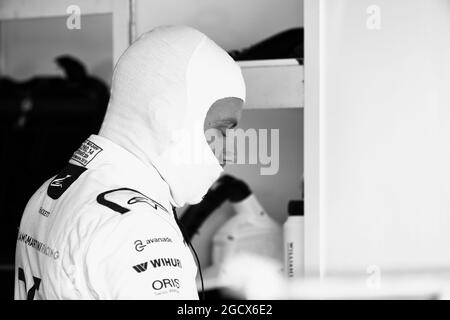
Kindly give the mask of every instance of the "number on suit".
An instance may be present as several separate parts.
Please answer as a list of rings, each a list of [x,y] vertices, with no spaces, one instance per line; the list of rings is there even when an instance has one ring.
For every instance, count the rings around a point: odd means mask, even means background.
[[[33,285],[27,292],[27,300],[33,300],[35,295],[36,291],[38,291],[40,286],[41,280],[42,279],[33,276]],[[19,267],[18,270],[18,277],[19,281],[23,281],[25,285],[25,291],[27,290],[27,286],[26,281],[25,274],[23,269]]]

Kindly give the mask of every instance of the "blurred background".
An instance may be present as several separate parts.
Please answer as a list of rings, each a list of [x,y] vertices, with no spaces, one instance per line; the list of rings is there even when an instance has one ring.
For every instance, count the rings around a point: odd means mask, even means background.
[[[226,175],[214,185],[201,204],[178,209],[178,213],[198,254],[208,299],[228,297],[263,298],[407,298],[433,299],[450,297],[450,165],[450,89],[450,1],[446,0],[300,0],[249,0],[245,1],[191,0],[69,0],[0,0],[0,126],[1,130],[0,229],[0,297],[10,300],[13,290],[14,254],[18,223],[27,200],[40,184],[58,172],[81,142],[99,128],[107,103],[113,66],[124,50],[142,33],[163,24],[184,24],[197,28],[222,46],[240,65],[247,87],[247,100],[239,128],[267,133],[266,138],[278,131],[278,143],[269,142],[266,157],[273,151],[279,158],[274,174],[264,175],[262,171],[275,163],[265,163],[260,146],[255,164],[236,164],[226,167]]]
[[[0,0],[0,114],[2,171],[0,182],[0,284],[0,299],[11,299],[13,295],[14,255],[17,230],[23,210],[29,198],[41,184],[59,171],[85,138],[99,129],[109,97],[109,89],[114,63],[126,47],[141,34],[159,25],[172,24],[185,24],[198,29],[222,46],[242,67],[248,90],[248,102],[239,127],[245,129],[279,129],[279,165],[275,175],[260,175],[262,163],[233,165],[226,168],[226,173],[244,182],[270,217],[280,228],[288,214],[288,202],[301,198],[301,182],[303,171],[303,100],[302,96],[303,32],[303,0],[287,0],[209,1],[204,0],[68,1],[36,0],[16,1]],[[224,223],[237,214],[235,209],[225,197],[204,220],[195,222],[198,228],[192,231],[192,242],[197,251],[203,269],[213,264],[213,238]],[[181,217],[188,207],[178,210]]]

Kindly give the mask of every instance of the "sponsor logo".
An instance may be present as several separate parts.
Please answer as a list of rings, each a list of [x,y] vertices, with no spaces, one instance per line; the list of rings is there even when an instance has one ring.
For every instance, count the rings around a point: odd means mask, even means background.
[[[154,268],[165,267],[175,267],[182,268],[181,262],[180,259],[174,258],[158,258],[160,259],[156,259],[150,260],[150,262]]]
[[[80,166],[74,164],[68,163],[58,175],[53,178],[47,189],[47,195],[54,200],[55,200],[62,196],[67,189],[78,179],[81,174],[87,170],[87,169]]]
[[[71,177],[71,175],[67,175],[64,177],[55,179],[51,182],[50,186],[57,187],[63,188],[62,187],[62,182],[66,179],[70,177]]]
[[[148,266],[148,263],[146,262],[144,263],[143,263],[133,266],[133,268],[136,272],[140,273],[146,271]]]
[[[157,280],[153,281],[152,286],[153,289],[157,291],[164,289],[169,289],[173,288],[178,289],[180,288],[180,280],[175,278],[176,279],[165,279]]]
[[[134,242],[135,250],[139,252],[142,252],[145,248],[146,246],[154,243],[171,242],[172,242],[172,239],[168,237],[159,237],[157,238],[153,238],[145,240],[145,244],[142,240],[137,240]]]
[[[154,259],[149,261],[153,268],[168,267],[173,267],[182,268],[182,265],[180,259],[174,258],[157,258],[159,259]],[[146,271],[148,268],[148,262],[146,262],[133,266],[133,268],[136,272],[140,273]]]
[[[47,217],[50,215],[50,212],[46,210],[41,207],[39,210],[39,213],[44,216]]]
[[[78,150],[74,152],[71,159],[79,163],[84,166],[85,166],[95,158],[103,149],[91,141],[87,139],[79,148]]]
[[[145,203],[149,205],[156,210],[160,209],[168,213],[169,213],[167,209],[159,203],[136,190],[124,187],[122,188],[114,189],[103,192],[98,195],[96,199],[98,203],[109,208],[114,211],[124,214],[132,210],[123,206],[123,200],[120,204],[116,202],[112,201],[112,199],[119,199],[130,196],[129,200],[127,202],[128,205],[132,205],[138,203]],[[106,196],[109,195],[107,200]]]
[[[294,257],[293,259],[294,246],[293,242],[288,242],[287,249],[287,255],[286,253],[288,265],[287,266],[287,273],[288,277],[293,277],[294,275]]]
[[[129,199],[127,203],[130,204],[141,203],[145,203],[151,206],[155,209],[157,209],[159,208],[164,211],[168,213],[168,212],[166,208],[156,201],[142,194],[142,196],[137,196],[130,199]]]
[[[19,231],[18,238],[17,240],[29,246],[43,254],[49,257],[51,257],[55,259],[55,260],[59,258],[59,251],[53,249],[47,245],[28,235]]]

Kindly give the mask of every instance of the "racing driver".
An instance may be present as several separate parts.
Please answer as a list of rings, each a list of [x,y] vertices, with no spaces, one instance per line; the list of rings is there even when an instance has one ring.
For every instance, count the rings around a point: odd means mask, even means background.
[[[58,174],[44,183],[29,200],[22,217],[16,245],[15,276],[15,299],[199,299],[195,277],[198,270],[191,251],[180,230],[175,209],[185,205],[198,203],[221,173],[226,162],[233,161],[233,150],[227,149],[226,132],[238,123],[245,98],[245,84],[239,67],[227,53],[201,32],[187,26],[162,26],[143,34],[122,55],[115,67],[112,80],[110,101],[99,134],[88,137]]]

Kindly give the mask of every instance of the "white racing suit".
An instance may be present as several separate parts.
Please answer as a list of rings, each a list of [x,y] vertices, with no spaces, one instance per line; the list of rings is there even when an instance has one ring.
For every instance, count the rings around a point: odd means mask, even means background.
[[[45,183],[31,198],[23,215],[18,235],[16,256],[15,299],[198,299],[195,277],[196,266],[175,220],[172,208],[198,203],[223,170],[205,138],[204,125],[207,112],[216,101],[229,97],[245,100],[245,85],[240,68],[226,52],[197,30],[182,26],[164,26],[145,33],[126,50],[115,67],[111,87],[111,95],[106,114],[99,134],[91,136],[74,155],[66,167],[55,177]]]
[[[15,299],[199,299],[195,281],[197,267],[176,222],[168,196],[169,190],[154,168],[143,163],[127,151],[104,138],[93,135],[76,151],[66,167],[55,177],[46,182],[33,196],[26,207],[19,230],[16,254],[15,287]]]

